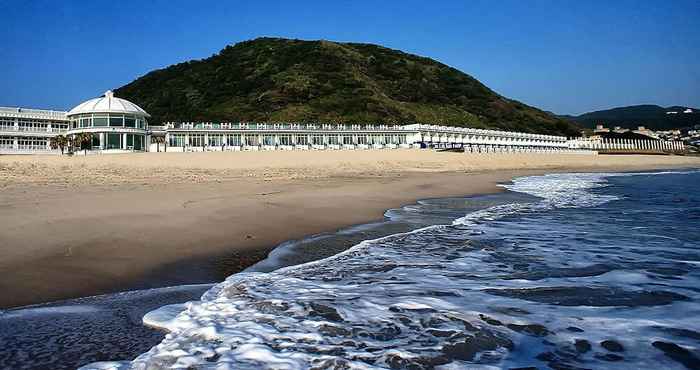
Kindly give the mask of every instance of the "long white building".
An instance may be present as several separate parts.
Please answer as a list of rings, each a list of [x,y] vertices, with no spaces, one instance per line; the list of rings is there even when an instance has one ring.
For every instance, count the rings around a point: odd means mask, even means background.
[[[566,137],[499,131],[416,124],[405,125],[355,124],[240,123],[167,123],[162,126],[151,126],[151,133],[155,136],[164,136],[168,151],[237,150],[306,150],[333,149],[337,150],[434,147],[439,148],[461,147],[473,148],[476,152],[509,148],[518,149],[564,150],[568,148]]]
[[[580,140],[557,136],[515,132],[419,124],[399,125],[368,124],[290,123],[208,123],[170,122],[159,125],[149,125],[148,119],[151,115],[135,104],[115,96],[109,90],[103,96],[83,102],[67,112],[18,108],[0,108],[0,154],[61,153],[50,146],[51,138],[60,135],[71,137],[85,133],[89,134],[91,141],[85,145],[88,153],[118,153],[144,151],[186,152],[190,151],[285,150],[313,150],[332,149],[341,150],[414,148],[464,148],[465,152],[568,152],[595,153],[595,148]]]
[[[51,152],[49,141],[51,137],[61,134],[65,135],[68,130],[69,123],[66,117],[66,112],[57,111],[19,108],[10,108],[0,107],[0,153],[42,153]]]

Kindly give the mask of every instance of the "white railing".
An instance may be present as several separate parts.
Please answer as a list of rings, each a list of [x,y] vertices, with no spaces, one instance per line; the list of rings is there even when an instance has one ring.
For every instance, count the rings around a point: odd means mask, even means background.
[[[52,119],[64,121],[67,121],[67,112],[63,111],[32,109],[23,108],[15,107],[0,107],[0,115],[7,116],[22,118],[29,118]]]
[[[5,132],[16,132],[39,133],[66,133],[69,129],[50,128],[52,129],[46,128],[22,127],[23,126],[0,126],[0,131]]]

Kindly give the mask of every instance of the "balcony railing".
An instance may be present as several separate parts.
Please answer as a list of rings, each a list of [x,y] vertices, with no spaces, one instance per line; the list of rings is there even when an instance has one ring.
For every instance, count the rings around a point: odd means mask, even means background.
[[[69,130],[66,129],[52,128],[51,129],[47,128],[41,128],[14,126],[0,126],[0,132],[12,132],[35,133],[65,133]]]

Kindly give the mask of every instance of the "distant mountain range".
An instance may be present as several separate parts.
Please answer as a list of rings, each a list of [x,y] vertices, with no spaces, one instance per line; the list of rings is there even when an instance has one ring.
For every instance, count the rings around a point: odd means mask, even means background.
[[[654,130],[664,130],[690,127],[700,124],[700,109],[682,106],[663,107],[656,105],[635,105],[585,113],[577,116],[565,115],[559,115],[560,118],[566,119],[588,128],[594,128],[598,124],[602,124],[609,128],[615,126],[631,129],[636,129],[639,125]]]
[[[215,121],[378,123],[398,124],[425,123],[499,129],[573,136],[581,129],[571,122],[496,93],[474,78],[458,70],[431,59],[371,44],[295,40],[276,38],[259,38],[228,46],[215,55],[206,59],[189,61],[151,72],[116,90],[117,95],[137,103],[153,116],[152,122],[175,121]]]

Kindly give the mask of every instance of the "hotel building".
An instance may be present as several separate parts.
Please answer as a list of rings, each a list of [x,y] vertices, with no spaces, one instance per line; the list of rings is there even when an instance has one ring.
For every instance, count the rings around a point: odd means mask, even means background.
[[[18,108],[0,108],[0,154],[61,153],[56,149],[51,149],[51,138],[60,135],[70,137],[87,132],[91,139],[88,150],[80,152],[90,154],[153,151],[181,152],[200,151],[279,150],[317,150],[330,149],[341,150],[419,148],[463,148],[465,152],[562,152],[595,154],[594,148],[579,139],[570,139],[560,136],[419,124],[399,125],[370,124],[286,123],[245,123],[169,122],[158,125],[149,125],[150,114],[135,104],[115,96],[110,90],[104,96],[89,100],[66,112]]]

